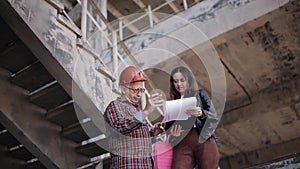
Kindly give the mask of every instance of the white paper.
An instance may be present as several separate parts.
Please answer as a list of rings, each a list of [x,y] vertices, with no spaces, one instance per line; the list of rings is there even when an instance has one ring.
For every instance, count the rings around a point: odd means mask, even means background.
[[[185,113],[188,108],[191,108],[196,107],[197,100],[196,97],[191,97],[189,98],[178,99],[176,100],[166,101],[165,107],[164,118],[162,121],[162,122],[166,122],[174,120],[185,120],[189,118],[191,116]]]

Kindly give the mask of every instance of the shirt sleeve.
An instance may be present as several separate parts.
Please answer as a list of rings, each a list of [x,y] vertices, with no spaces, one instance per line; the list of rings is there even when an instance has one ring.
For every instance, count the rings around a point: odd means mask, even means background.
[[[104,115],[104,117],[109,126],[111,127],[120,133],[124,134],[125,135],[135,130],[143,125],[139,120],[135,120],[138,119],[128,114],[126,114],[126,110],[123,105],[122,107],[121,105],[114,102],[111,102],[107,108],[106,109]],[[141,115],[136,115],[139,116]]]
[[[138,120],[140,123],[147,124],[147,122],[144,118],[143,113],[142,111],[138,111],[134,116],[136,120]]]

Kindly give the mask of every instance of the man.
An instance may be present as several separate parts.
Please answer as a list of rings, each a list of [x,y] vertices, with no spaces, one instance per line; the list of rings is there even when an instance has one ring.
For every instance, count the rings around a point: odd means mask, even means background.
[[[162,106],[163,101],[158,93],[151,96],[144,110],[140,110],[139,103],[144,92],[144,81],[148,80],[144,76],[142,71],[133,66],[129,66],[122,71],[120,76],[119,83],[121,91],[121,96],[109,104],[105,111],[104,116],[105,120],[107,123],[109,144],[111,156],[111,169],[153,169],[153,164],[151,156],[152,154],[152,148],[150,128],[145,118],[158,106]]]

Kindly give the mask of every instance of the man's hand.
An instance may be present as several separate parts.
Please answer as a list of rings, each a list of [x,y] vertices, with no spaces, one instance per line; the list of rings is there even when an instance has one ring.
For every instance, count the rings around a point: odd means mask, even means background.
[[[165,130],[161,123],[156,123],[152,129],[150,131],[151,136],[156,136],[165,131]]]
[[[145,116],[148,116],[152,111],[153,113],[154,108],[161,106],[163,106],[165,101],[162,97],[162,94],[160,93],[154,93],[156,94],[152,94],[149,99],[145,108],[143,111]]]

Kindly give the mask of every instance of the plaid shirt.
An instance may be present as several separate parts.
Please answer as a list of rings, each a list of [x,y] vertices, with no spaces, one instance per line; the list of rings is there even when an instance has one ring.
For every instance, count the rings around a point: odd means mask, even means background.
[[[152,153],[152,146],[150,134],[149,129],[148,123],[139,121],[135,116],[139,111],[139,107],[132,104],[124,98],[118,98],[111,102],[105,110],[104,117],[107,123],[108,123],[107,128],[109,144],[112,159],[111,168],[114,169],[152,169],[152,161],[151,157]]]

